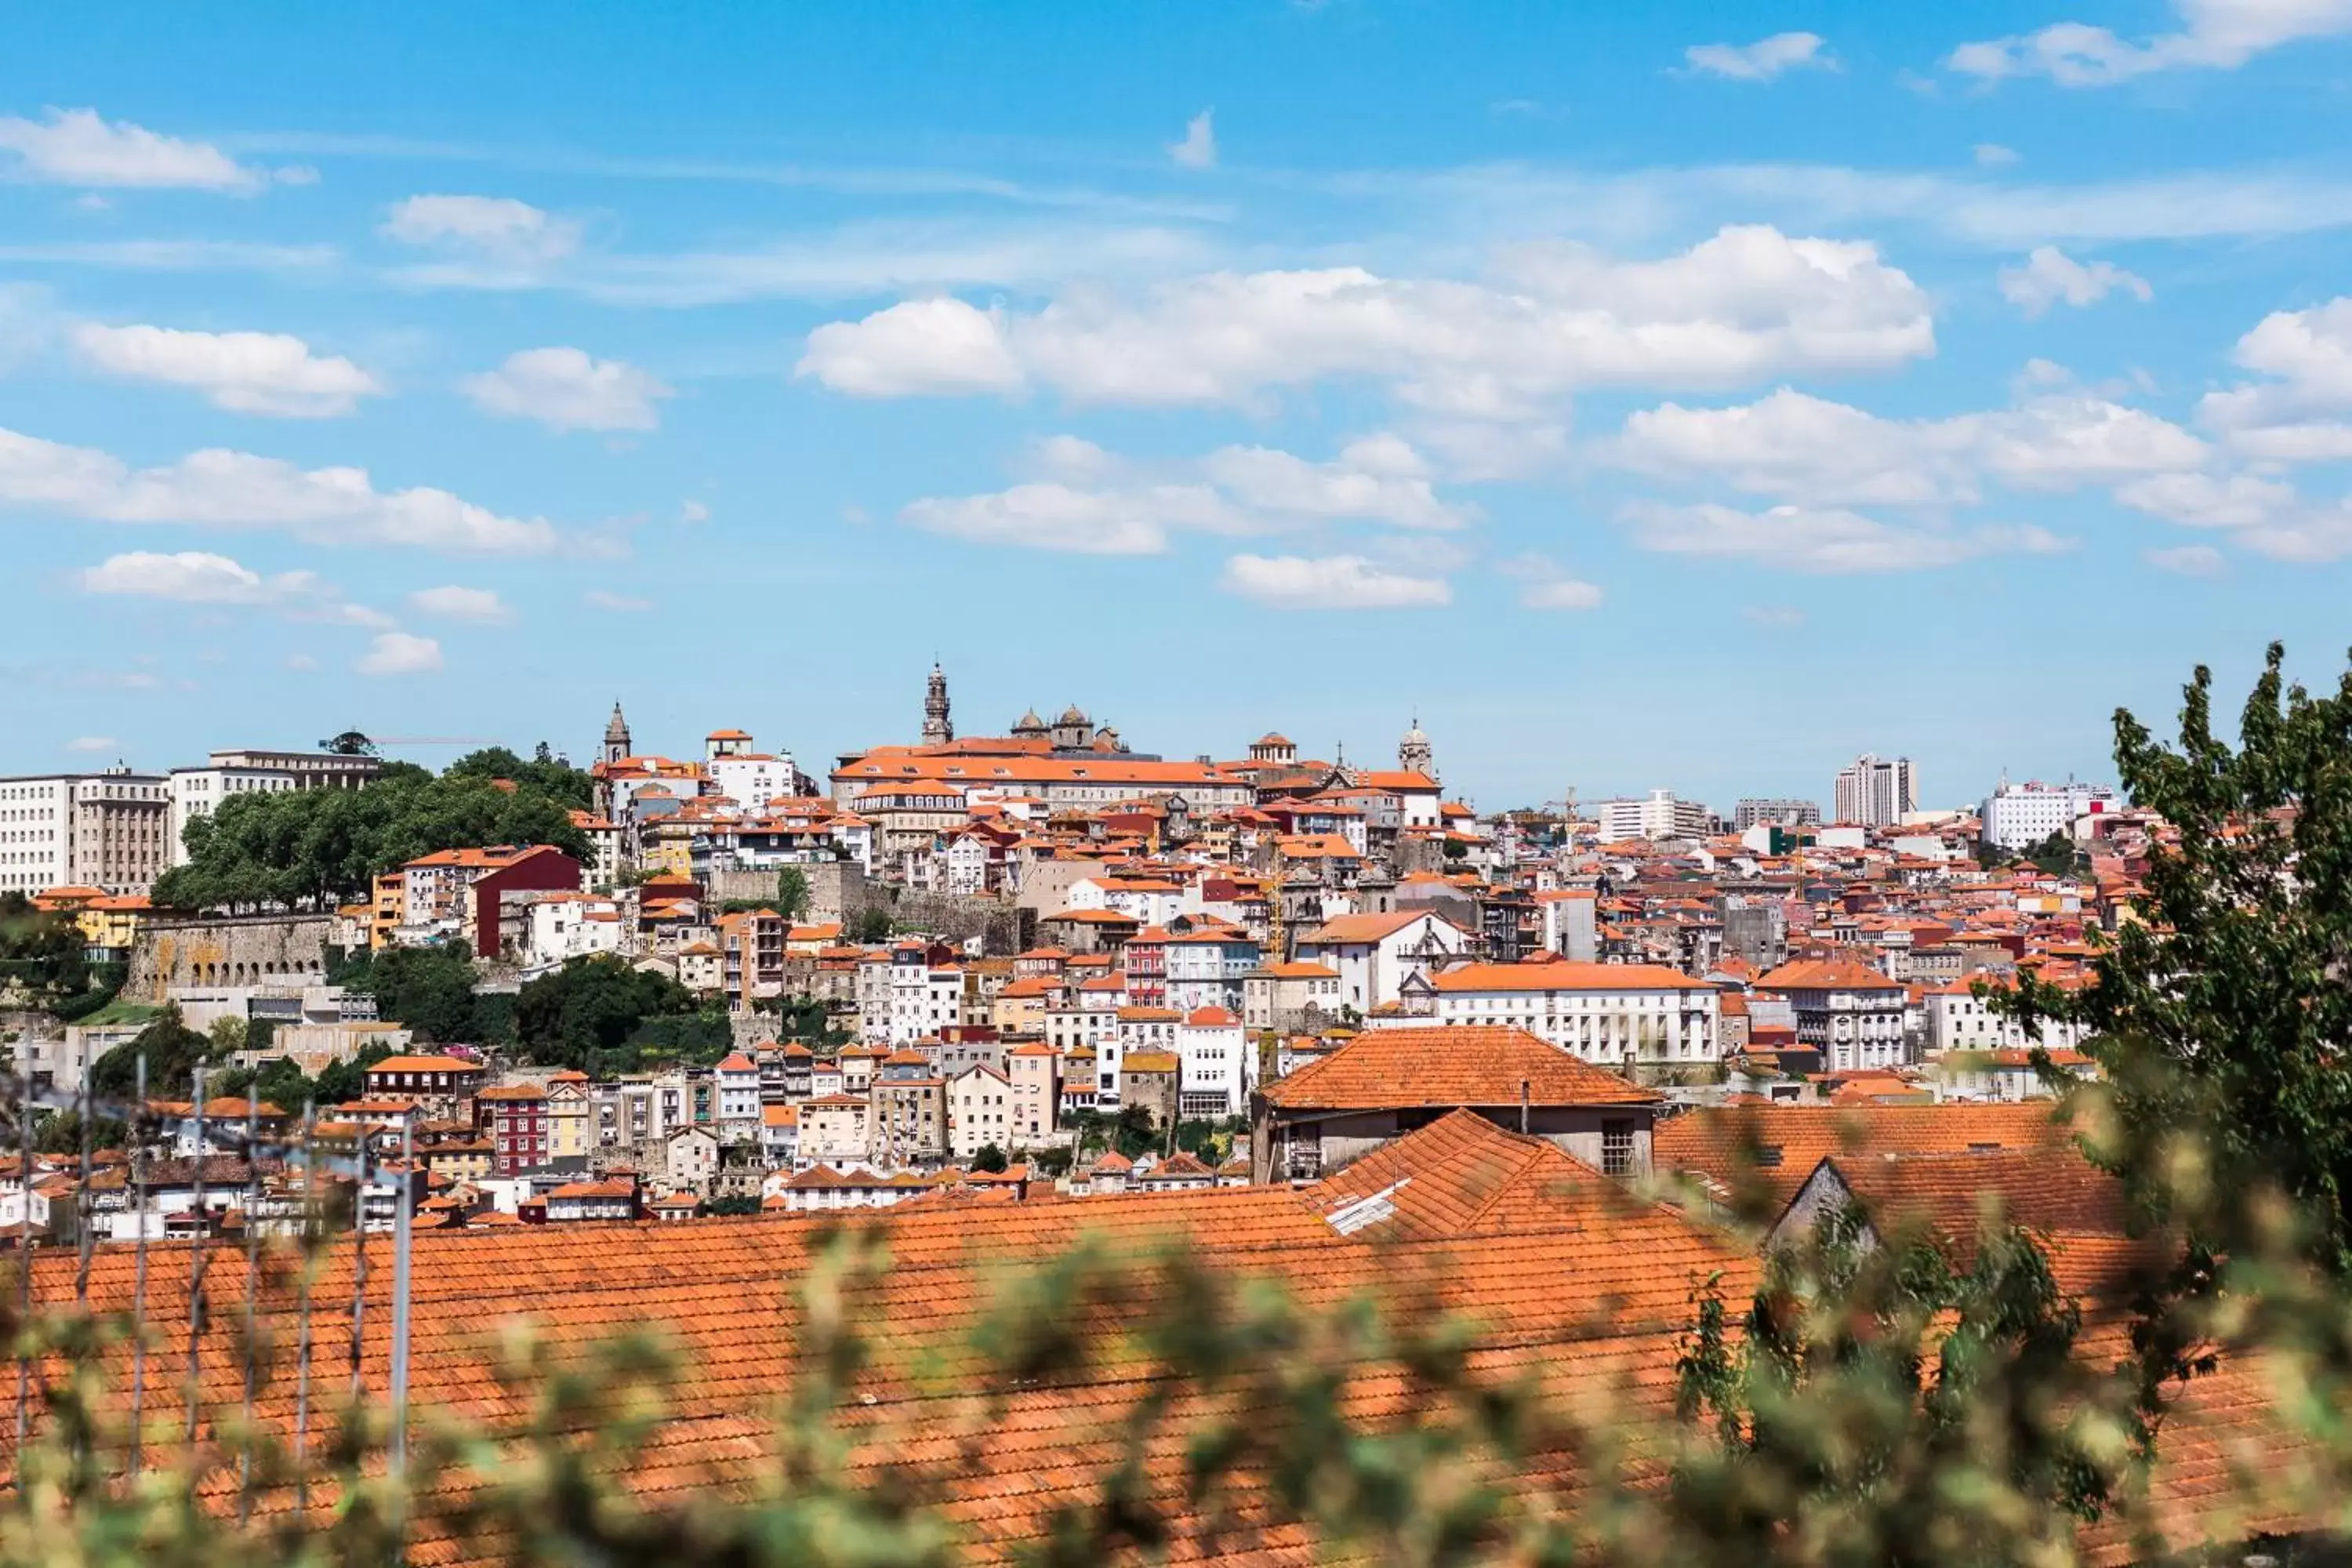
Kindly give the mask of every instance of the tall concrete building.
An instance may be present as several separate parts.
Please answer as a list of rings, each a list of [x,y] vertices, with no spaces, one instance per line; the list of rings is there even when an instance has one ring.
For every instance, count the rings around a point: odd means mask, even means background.
[[[145,892],[166,868],[171,806],[167,779],[118,766],[97,773],[0,778],[0,892],[37,893],[59,885],[90,886],[114,895]]]
[[[1789,826],[1820,825],[1821,811],[1817,802],[1798,799],[1747,797],[1737,801],[1733,820],[1733,830],[1743,833],[1759,825],[1771,824]]]
[[[1835,776],[1835,819],[1838,823],[1877,827],[1898,826],[1917,808],[1916,768],[1908,758],[1883,759],[1866,752]]]

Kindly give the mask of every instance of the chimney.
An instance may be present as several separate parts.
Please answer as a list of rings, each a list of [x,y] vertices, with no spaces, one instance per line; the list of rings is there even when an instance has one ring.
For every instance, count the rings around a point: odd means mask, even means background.
[[[1518,1132],[1523,1136],[1528,1132],[1530,1081],[1523,1079],[1520,1089]]]

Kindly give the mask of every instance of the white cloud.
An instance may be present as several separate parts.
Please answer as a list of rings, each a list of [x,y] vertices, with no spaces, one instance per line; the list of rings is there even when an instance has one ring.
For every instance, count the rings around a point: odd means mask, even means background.
[[[1023,457],[1031,478],[1003,491],[961,497],[918,499],[901,510],[902,520],[926,531],[973,542],[1099,554],[1159,554],[1178,531],[1228,535],[1266,533],[1355,520],[1413,531],[1457,531],[1476,516],[1475,509],[1446,501],[1436,495],[1425,461],[1411,445],[1390,432],[1351,440],[1331,462],[1317,462],[1266,447],[1227,447],[1189,462],[1135,463],[1076,437],[1062,435],[1034,442]]]
[[[654,608],[651,599],[631,596],[601,590],[590,590],[583,594],[583,601],[588,607],[621,613],[640,613]]]
[[[979,309],[957,299],[942,298],[901,302],[854,322],[830,322],[813,331],[794,375],[814,376],[834,391],[862,396],[948,395],[1014,391],[1022,386],[1025,371],[1004,338],[1002,312]]]
[[[695,524],[708,521],[710,515],[709,508],[699,500],[688,499],[681,502],[677,521],[683,524]]]
[[[195,390],[217,406],[232,412],[290,417],[333,417],[353,413],[361,397],[379,395],[384,390],[374,377],[343,356],[315,357],[308,342],[292,335],[244,331],[218,333],[137,325],[118,328],[83,321],[70,331],[74,351],[85,365],[115,376],[168,384]]]
[[[1523,583],[1518,601],[1524,608],[1556,611],[1580,611],[1598,608],[1603,601],[1603,592],[1597,584],[1573,578],[1550,559],[1539,554],[1528,554],[1505,562],[1502,567],[1504,574]]]
[[[309,671],[317,669],[319,666],[317,658],[308,653],[297,652],[289,655],[284,661],[284,667],[289,670]]]
[[[2066,546],[2042,528],[1990,526],[1961,533],[1894,525],[1846,510],[1782,505],[1755,514],[1712,503],[1679,507],[1639,501],[1626,510],[1635,542],[1643,549],[1668,553],[1746,560],[1787,570],[1815,574],[1881,574],[1948,566],[1997,552],[2051,553]]]
[[[1748,607],[1742,612],[1743,617],[1755,626],[1770,629],[1789,629],[1802,626],[1807,620],[1806,613],[1801,607],[1759,605]]]
[[[260,190],[266,180],[259,172],[242,166],[214,146],[164,136],[127,121],[106,121],[93,110],[48,110],[45,121],[0,116],[0,151],[15,154],[13,162],[0,165],[0,176],[37,183],[86,186],[193,188],[242,195]]]
[[[2291,484],[2246,473],[2221,477],[2200,472],[2153,476],[2118,487],[2116,499],[2136,509],[2187,526],[2252,529],[2297,507],[2300,499]]]
[[[1749,493],[1781,496],[1815,504],[1920,504],[1978,500],[1986,475],[2021,489],[2043,490],[2199,467],[2210,457],[2206,442],[2158,417],[2083,392],[2059,391],[2028,397],[2011,409],[1931,420],[1889,420],[1853,406],[1783,388],[1749,405],[1691,409],[1673,403],[1629,416],[1620,436],[1596,448],[1601,460],[1675,480],[1711,479]]]
[[[2341,297],[2305,310],[2273,312],[2240,339],[2233,356],[2238,365],[2275,379],[2208,394],[2198,405],[2200,421],[2221,435],[2231,449],[2250,458],[2285,463],[2352,459],[2352,297]]]
[[[1128,555],[1163,553],[1171,528],[1195,528],[1214,532],[1241,531],[1241,521],[1213,489],[1201,485],[1160,485],[1123,490],[1087,490],[1053,481],[1020,484],[1000,492],[956,498],[926,498],[908,503],[901,511],[902,520],[924,531],[969,542],[1093,554]]]
[[[487,624],[506,622],[511,618],[511,611],[495,591],[450,584],[413,592],[406,599],[411,610],[427,617]]]
[[[2011,77],[2045,76],[2063,87],[2107,86],[2155,71],[2183,68],[2235,68],[2260,53],[2294,41],[2352,33],[2352,0],[2175,0],[2183,29],[2156,36],[2143,45],[2126,41],[2107,28],[2064,21],[2032,33],[1961,45],[1947,61],[1951,69],[1990,81]]]
[[[1445,605],[1451,602],[1451,589],[1444,579],[1414,576],[1390,571],[1360,555],[1309,557],[1243,554],[1229,558],[1219,584],[1226,591],[1277,609],[1370,609]]]
[[[404,545],[464,552],[529,554],[551,552],[562,540],[546,520],[505,517],[441,489],[419,487],[388,493],[375,489],[364,469],[341,467],[304,471],[282,460],[217,448],[196,451],[168,466],[136,470],[106,451],[68,446],[0,428],[0,507],[28,508],[117,523],[159,523],[281,531],[320,543]]]
[[[2187,526],[2228,530],[2234,543],[2273,558],[2298,562],[2332,562],[2352,554],[2352,498],[2327,502],[2309,500],[2284,481],[2247,474],[2221,477],[2197,473],[2126,485],[2116,491],[2118,500],[2141,510]]]
[[[371,676],[391,676],[436,672],[444,668],[440,645],[433,638],[395,631],[381,633],[372,639],[368,651],[357,660],[354,667],[359,673]]]
[[[2077,262],[2052,245],[2034,247],[2022,266],[2002,268],[1997,276],[2002,298],[2019,306],[2029,319],[2037,318],[2060,300],[2077,308],[2097,303],[2116,289],[2127,290],[2144,303],[2153,300],[2153,290],[2145,279],[2108,261]]]
[[[1767,81],[1789,69],[1806,66],[1836,69],[1834,60],[1821,52],[1824,39],[1809,32],[1792,31],[1777,34],[1742,47],[1718,43],[1689,47],[1684,53],[1688,66],[1693,71],[1741,80]]]
[[[2221,575],[2226,570],[2226,560],[2219,550],[2204,545],[2188,545],[2172,548],[2149,550],[2145,555],[2146,562],[2159,570],[2191,577],[2209,578]]]
[[[464,257],[499,268],[496,276],[515,283],[526,282],[578,250],[583,233],[581,224],[514,199],[460,195],[419,195],[393,205],[379,231],[397,242]],[[420,280],[440,280],[428,272]]]
[[[367,606],[342,601],[337,591],[310,571],[294,571],[266,576],[222,554],[194,551],[172,553],[140,552],[120,553],[78,574],[77,584],[85,592],[100,595],[144,598],[194,605],[253,607],[296,618],[373,626],[391,626],[391,618]]]
[[[949,297],[909,302],[814,331],[796,374],[855,395],[1013,393],[1047,387],[1073,403],[1254,405],[1272,392],[1343,377],[1382,383],[1429,417],[1452,420],[1557,420],[1560,400],[1595,384],[1723,386],[1790,372],[1888,368],[1935,350],[1928,298],[1869,244],[1790,237],[1769,226],[1729,226],[1685,252],[1654,262],[1614,263],[1577,244],[1522,245],[1501,253],[1490,281],[1386,279],[1359,268],[1196,275],[1130,299],[1099,288],[1073,289],[1035,312],[979,308]]]
[[[672,389],[651,374],[621,361],[593,359],[577,347],[549,347],[515,353],[496,370],[466,377],[460,387],[478,408],[498,416],[532,418],[556,430],[650,430],[658,426],[657,400],[672,396]]]
[[[1228,447],[1208,456],[1201,464],[1202,472],[1244,509],[1315,519],[1362,519],[1410,529],[1454,530],[1465,525],[1470,510],[1438,500],[1425,463],[1410,445],[1393,435],[1382,434],[1352,441],[1333,463],[1317,463],[1272,448]]]
[[[1982,142],[1974,145],[1971,150],[1974,160],[1979,167],[1996,167],[2012,165],[2020,161],[2020,155],[2012,149],[2000,143]]]
[[[1185,134],[1181,140],[1168,146],[1168,152],[1172,161],[1184,169],[1202,170],[1213,167],[1217,161],[1218,152],[1213,128],[1212,110],[1204,109],[1187,121]]]
[[[112,736],[81,736],[68,742],[64,749],[72,752],[105,752],[117,751],[119,743]]]

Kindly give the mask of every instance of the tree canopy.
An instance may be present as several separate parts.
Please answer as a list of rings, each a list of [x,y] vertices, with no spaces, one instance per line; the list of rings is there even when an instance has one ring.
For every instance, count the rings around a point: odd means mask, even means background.
[[[599,1053],[614,1053],[628,1044],[650,1018],[696,1012],[695,996],[667,975],[635,968],[609,954],[576,959],[523,986],[515,1005],[517,1041],[527,1058],[540,1065],[590,1070],[601,1063]]]
[[[365,897],[376,875],[437,850],[508,844],[551,844],[586,862],[593,853],[568,814],[589,804],[587,775],[553,760],[527,763],[500,747],[462,757],[440,776],[408,763],[392,763],[365,788],[259,792],[230,797],[211,814],[190,821],[184,837],[190,860],[160,878],[152,896],[160,906],[195,909],[267,905],[324,906]]]

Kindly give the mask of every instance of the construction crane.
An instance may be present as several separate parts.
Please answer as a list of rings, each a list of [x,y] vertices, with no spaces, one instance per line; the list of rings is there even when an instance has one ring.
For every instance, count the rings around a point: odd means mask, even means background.
[[[379,746],[391,745],[491,745],[500,743],[493,738],[471,737],[408,737],[403,736],[373,737],[354,729],[318,742],[320,751],[340,755],[373,755]]]

